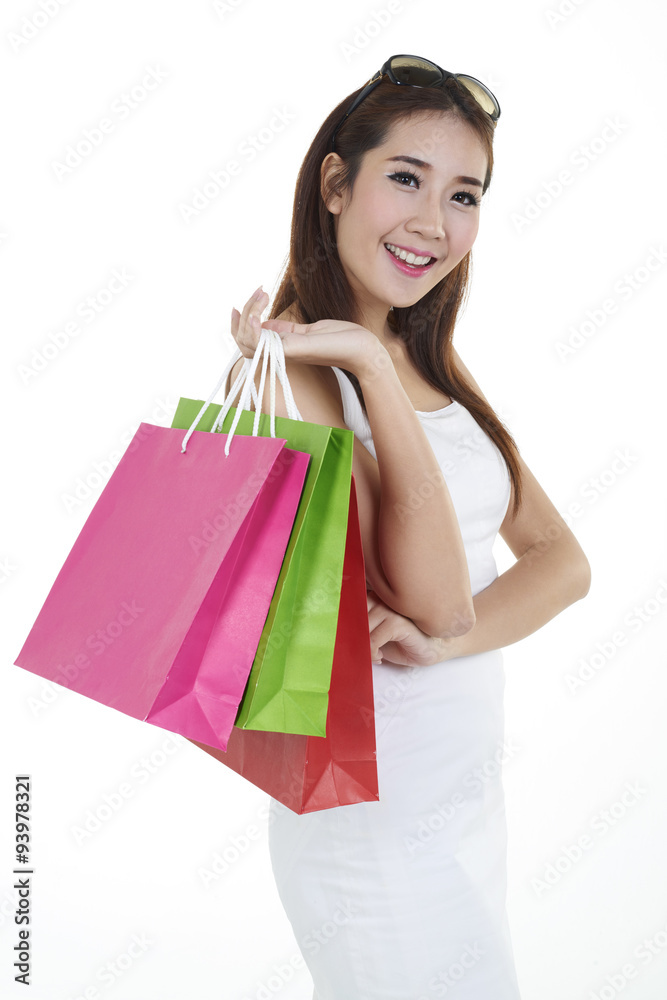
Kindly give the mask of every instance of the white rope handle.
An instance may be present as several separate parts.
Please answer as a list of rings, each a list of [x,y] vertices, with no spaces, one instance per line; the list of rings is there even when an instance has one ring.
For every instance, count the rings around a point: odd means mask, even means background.
[[[268,339],[266,331],[262,330],[256,350],[248,369],[243,389],[232,424],[228,433],[225,448],[225,455],[229,455],[229,449],[243,410],[248,408],[251,393],[254,388],[254,380],[259,361],[268,350],[267,343]],[[262,376],[265,372],[265,364],[263,364]],[[272,431],[276,430],[272,420]],[[272,404],[275,408],[275,403],[273,399]],[[271,436],[275,437],[275,432]],[[256,404],[256,413],[258,406]],[[220,419],[220,413],[217,418]]]
[[[286,364],[282,340],[276,333],[276,339],[275,344],[276,348],[277,374],[283,390],[288,416],[291,419],[302,421],[303,419],[297,407],[287,375],[286,370]],[[273,333],[275,331],[267,331]]]
[[[221,387],[225,384],[234,365],[238,360],[243,359],[244,363],[233,385],[225,398],[222,409],[212,430],[216,430],[218,420],[221,424],[237,396],[245,380],[250,360],[245,358],[238,349],[228,363],[219,380],[200,410],[184,438],[182,444],[182,452],[185,452],[187,443],[205,411],[212,402]],[[258,400],[257,393],[253,382],[253,400],[256,406]]]
[[[260,379],[260,383],[255,402],[255,418],[253,424],[252,436],[257,436],[259,427],[259,422],[261,414],[261,401],[264,397],[264,390],[267,367],[269,360],[269,352],[264,350],[262,362],[262,367]],[[271,391],[273,394],[275,383],[275,376],[272,368],[270,373],[271,383]],[[275,436],[274,430],[276,430],[272,422],[272,436]]]
[[[244,363],[234,383],[227,394],[210,432],[219,431],[240,390],[241,394],[225,446],[225,454],[227,455],[243,409],[248,409],[251,398],[255,409],[252,435],[257,437],[266,376],[268,366],[270,391],[270,435],[275,438],[275,383],[277,375],[282,387],[289,419],[303,420],[298,410],[287,375],[283,345],[280,336],[274,331],[262,328],[259,341],[252,359],[244,358]],[[184,437],[182,444],[182,453],[186,451],[187,442],[204,413],[228,378],[235,363],[244,356],[238,349],[228,363],[224,371]],[[262,364],[259,391],[255,385],[255,376],[260,360]]]
[[[243,358],[243,364],[235,382],[224,401],[222,406],[212,426],[211,431],[214,432],[221,430],[225,417],[233,405],[239,390],[245,391],[245,384],[251,363],[251,359]],[[258,395],[253,381],[251,387],[252,397],[254,405],[258,405]],[[243,356],[239,350],[237,360]]]
[[[226,381],[235,363],[243,356],[240,350],[237,350],[228,363],[214,388],[200,410],[185,436],[182,443],[182,454],[186,451],[187,442],[199,422],[205,411],[212,402],[215,396]],[[229,391],[234,393],[234,397],[238,393],[246,366],[244,365],[241,371],[237,377],[233,389]]]

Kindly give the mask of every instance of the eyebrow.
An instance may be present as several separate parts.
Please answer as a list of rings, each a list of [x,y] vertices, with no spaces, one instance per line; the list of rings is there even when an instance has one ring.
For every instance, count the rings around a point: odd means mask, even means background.
[[[390,162],[401,161],[406,162],[427,170],[432,169],[432,164],[417,158],[405,155],[399,155],[387,159],[385,162]],[[483,187],[482,182],[477,178],[461,175],[454,179],[458,183],[465,183],[478,186]]]

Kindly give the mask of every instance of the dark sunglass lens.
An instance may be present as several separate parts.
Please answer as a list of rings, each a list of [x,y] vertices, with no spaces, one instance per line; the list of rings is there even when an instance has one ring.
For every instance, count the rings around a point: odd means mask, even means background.
[[[499,109],[496,102],[490,93],[477,81],[472,78],[457,74],[457,80],[468,90],[481,106],[489,115],[493,116],[499,114]]]
[[[442,74],[436,65],[427,60],[416,57],[403,56],[393,58],[390,65],[393,73],[400,84],[424,87],[432,86],[442,80]]]

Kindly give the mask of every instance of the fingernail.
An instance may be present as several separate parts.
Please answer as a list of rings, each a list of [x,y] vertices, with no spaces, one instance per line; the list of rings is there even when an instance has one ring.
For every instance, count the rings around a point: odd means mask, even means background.
[[[257,300],[259,299],[262,292],[262,285],[260,285],[255,291],[253,294],[251,298]]]

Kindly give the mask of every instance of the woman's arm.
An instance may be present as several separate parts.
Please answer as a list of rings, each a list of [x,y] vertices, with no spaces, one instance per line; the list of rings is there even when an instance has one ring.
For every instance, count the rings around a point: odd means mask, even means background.
[[[445,638],[432,638],[430,654],[436,658],[431,662],[479,653],[509,645],[536,631],[570,605],[586,596],[590,588],[591,576],[590,564],[577,540],[524,461],[520,457],[523,487],[522,501],[516,518],[512,519],[513,493],[510,499],[506,515],[499,532],[517,559],[516,563],[483,590],[474,596],[475,624],[466,634]],[[479,394],[484,395],[454,351],[457,365]],[[421,656],[429,656],[429,650],[424,644],[425,637],[413,633],[410,641],[420,644]],[[406,623],[393,622],[397,634],[405,640]],[[411,662],[404,658],[399,661],[406,664]]]
[[[474,622],[471,587],[466,555],[458,522],[446,482],[414,409],[397,376],[388,353],[378,342],[379,353],[373,359],[379,366],[376,370],[372,364],[354,371],[360,382],[377,457],[377,464],[360,444],[358,449],[369,457],[355,466],[355,480],[362,463],[360,504],[365,507],[368,523],[377,525],[367,536],[364,551],[368,568],[367,577],[373,589],[385,603],[414,621],[420,629],[438,636],[464,634]]]
[[[589,592],[591,577],[590,565],[579,544],[526,465],[522,462],[524,494],[517,518],[512,522],[509,514],[512,504],[512,497],[500,533],[518,560],[488,586],[473,597],[476,624],[464,634],[450,637],[431,637],[416,625],[379,607],[376,600],[369,621],[373,651],[391,662],[409,666],[416,664],[425,665],[505,647],[533,633]]]
[[[277,331],[283,340],[289,380],[301,415],[309,422],[345,427],[338,383],[334,392],[322,366],[339,366],[353,372],[360,380],[376,448],[377,463],[361,444],[355,442],[353,470],[357,487],[360,521],[368,581],[382,601],[432,635],[460,635],[472,626],[474,619],[471,588],[464,547],[449,491],[417,415],[401,385],[388,352],[374,335],[356,324],[326,320],[304,326],[280,320],[267,320],[264,325]],[[243,313],[235,312],[231,331],[245,356],[253,355],[261,326],[251,323],[250,316],[260,316],[267,297],[247,303]],[[286,416],[285,401],[279,389],[276,402],[276,414]],[[263,406],[268,407],[268,386]]]
[[[378,662],[386,661],[397,665],[414,666],[422,666],[431,665],[445,658],[443,644],[444,640],[432,637],[420,630],[413,621],[395,612],[380,600],[376,594],[369,590],[367,594],[367,604],[369,616],[369,630],[372,661]]]
[[[524,494],[517,518],[512,521],[508,512],[499,532],[517,558],[517,562],[473,598],[476,618],[475,625],[467,634],[443,640],[447,658],[469,655],[509,645],[536,631],[573,603],[585,597],[590,588],[591,576],[590,564],[576,538],[525,464],[521,460]]]
[[[513,565],[473,598],[476,620],[475,625],[467,633],[449,638],[431,637],[418,628],[414,623],[398,616],[374,600],[369,623],[374,657],[403,665],[425,665],[505,647],[535,632],[572,604],[586,596],[590,585],[590,567],[577,542],[567,538],[560,538],[546,546],[530,547]]]
[[[507,512],[498,532],[518,561],[473,599],[476,619],[474,627],[464,636],[453,637],[447,643],[448,657],[482,652],[511,644],[536,631],[570,605],[586,596],[590,588],[591,568],[587,558],[573,533],[521,457],[519,456],[522,479],[522,500],[516,519],[511,517],[514,495],[513,489]],[[486,398],[457,353],[452,351],[458,368],[482,398]]]

